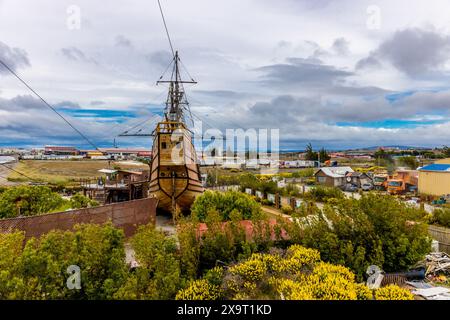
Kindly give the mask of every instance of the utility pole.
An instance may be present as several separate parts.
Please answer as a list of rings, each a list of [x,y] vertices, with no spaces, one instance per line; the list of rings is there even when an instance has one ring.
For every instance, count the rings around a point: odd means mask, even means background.
[[[318,168],[322,167],[321,166],[320,156],[320,152],[318,152]]]

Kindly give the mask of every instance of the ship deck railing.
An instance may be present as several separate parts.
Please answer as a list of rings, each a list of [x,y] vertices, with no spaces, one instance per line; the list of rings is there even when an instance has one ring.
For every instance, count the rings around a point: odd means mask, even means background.
[[[114,181],[107,181],[95,179],[91,179],[93,180],[81,180],[80,182],[80,186],[85,189],[93,190],[116,189],[121,189],[125,190],[130,188],[131,185],[136,185],[150,182],[147,180],[132,180],[128,179],[119,181],[112,180]]]
[[[174,131],[174,130],[181,129],[189,131],[186,126],[183,122],[173,121],[162,121],[157,124],[156,129],[155,128],[156,133],[170,133]]]

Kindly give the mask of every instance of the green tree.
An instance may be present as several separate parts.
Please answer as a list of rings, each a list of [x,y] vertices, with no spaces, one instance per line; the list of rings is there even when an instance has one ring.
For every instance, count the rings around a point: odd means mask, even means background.
[[[366,194],[360,200],[352,199],[335,199],[329,202],[313,219],[309,218],[301,227],[294,227],[286,226],[289,235],[304,245],[319,250],[323,259],[328,262],[345,265],[355,272],[359,280],[361,280],[368,266],[374,264],[380,266],[387,272],[403,271],[412,266],[420,260],[429,252],[431,244],[426,225],[421,222],[426,214],[419,209],[408,207],[393,197],[381,195]],[[415,223],[408,222],[414,220],[418,221]]]
[[[414,170],[418,168],[419,167],[419,163],[416,157],[412,156],[404,156],[399,158],[399,162],[403,165],[409,168]]]
[[[322,148],[319,152],[319,158],[321,162],[324,162],[331,159],[331,158],[328,153],[325,149],[326,148]]]
[[[314,151],[311,143],[307,143],[309,144],[306,146],[305,153],[306,151],[305,159],[311,161],[317,161],[318,159],[318,153]]]
[[[443,155],[446,157],[450,157],[450,148],[448,146],[444,146],[442,150]]]
[[[342,199],[344,198],[344,194],[339,188],[335,187],[334,187],[315,186],[308,191],[302,196],[306,199],[315,201],[320,202],[324,202],[330,199]]]
[[[59,194],[52,192],[50,188],[45,186],[15,186],[7,189],[2,193],[0,195],[0,218],[9,218],[19,216],[31,216],[54,211],[63,206],[66,202]]]
[[[433,223],[438,224],[442,226],[450,228],[450,209],[448,208],[444,208],[440,209],[435,209],[434,211],[430,222]]]
[[[216,211],[220,214],[221,221],[226,221],[230,220],[230,214],[233,210],[237,210],[241,214],[243,219],[249,219],[261,210],[260,204],[250,197],[249,195],[234,191],[221,192],[211,191],[207,191],[197,198],[191,206],[191,213],[201,222],[205,222],[209,212]]]
[[[110,223],[103,226],[95,225],[82,225],[76,226],[74,231],[53,231],[43,236],[39,239],[32,238],[24,244],[24,237],[23,233],[4,234],[0,235],[0,298],[5,299],[111,299],[116,291],[123,285],[127,277],[127,273],[123,241],[124,237],[123,231],[115,228]],[[73,264],[79,267],[81,272],[81,290],[69,290],[65,284],[69,276],[66,269]]]
[[[190,280],[197,278],[199,270],[200,260],[201,245],[200,241],[199,228],[199,222],[195,219],[186,218],[182,217],[178,222],[177,228],[177,232],[179,244],[180,258],[180,264],[181,272],[183,276]]]
[[[97,206],[100,204],[96,201],[91,199],[90,198],[85,196],[80,193],[76,193],[70,200],[70,202],[71,208],[76,209],[92,207]]]
[[[181,278],[180,263],[175,238],[166,236],[163,232],[157,230],[151,225],[141,226],[133,237],[131,241],[139,266],[133,275],[131,275],[123,286],[113,297],[117,299],[156,299],[161,300],[174,298],[182,283]]]

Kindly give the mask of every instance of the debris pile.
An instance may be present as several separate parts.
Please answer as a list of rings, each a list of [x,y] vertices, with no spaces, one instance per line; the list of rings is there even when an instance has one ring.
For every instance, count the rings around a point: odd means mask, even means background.
[[[443,274],[446,275],[450,275],[450,257],[447,253],[441,252],[434,252],[436,253],[431,253],[427,255],[425,259],[420,264],[425,267],[426,271],[426,276],[437,277]]]
[[[412,295],[413,294],[421,296],[427,300],[450,300],[450,289],[443,287],[430,287],[428,288],[416,288],[418,289],[412,291]]]
[[[439,252],[435,252],[427,255],[424,260],[417,265],[425,268],[426,280],[430,283],[426,283],[422,281],[416,282],[414,281],[405,283],[415,288],[412,293],[420,296],[427,300],[450,300],[450,288],[439,286],[434,286],[433,284],[441,283],[442,284],[449,284],[450,270],[450,257],[447,253]]]

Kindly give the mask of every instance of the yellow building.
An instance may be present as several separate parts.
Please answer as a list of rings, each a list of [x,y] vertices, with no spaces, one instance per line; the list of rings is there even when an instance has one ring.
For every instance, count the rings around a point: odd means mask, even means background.
[[[420,194],[426,195],[441,196],[445,195],[450,194],[450,164],[439,164],[434,164],[428,165],[419,169],[419,173],[418,190]]]

